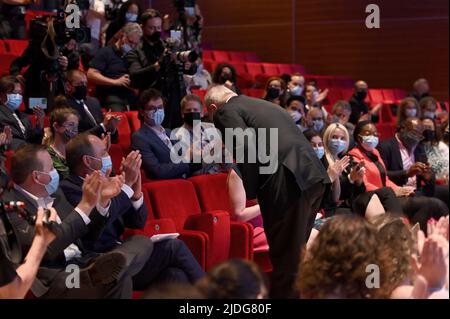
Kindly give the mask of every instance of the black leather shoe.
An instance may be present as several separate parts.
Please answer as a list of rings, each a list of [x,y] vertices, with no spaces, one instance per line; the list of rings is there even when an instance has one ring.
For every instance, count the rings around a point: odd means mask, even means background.
[[[119,252],[111,252],[99,255],[90,265],[80,270],[80,280],[82,284],[86,284],[92,286],[102,285],[106,285],[111,283],[117,280],[121,272],[125,267],[126,263],[126,259],[125,255]]]

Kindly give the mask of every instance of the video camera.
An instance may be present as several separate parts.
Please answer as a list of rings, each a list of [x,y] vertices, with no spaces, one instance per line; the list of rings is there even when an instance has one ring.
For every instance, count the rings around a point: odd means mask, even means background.
[[[171,36],[165,40],[165,46],[167,50],[166,54],[167,54],[174,58],[176,62],[185,63],[189,62],[191,63],[195,63],[200,55],[194,50],[182,50],[181,31],[171,31]]]

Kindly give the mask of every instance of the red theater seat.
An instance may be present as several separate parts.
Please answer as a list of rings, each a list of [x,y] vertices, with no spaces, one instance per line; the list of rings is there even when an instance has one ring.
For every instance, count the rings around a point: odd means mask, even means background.
[[[5,41],[4,39],[4,45],[7,53],[17,56],[21,56],[25,50],[28,45],[29,41],[25,40],[6,39]]]
[[[214,61],[219,62],[228,62],[230,61],[230,57],[227,51],[212,51],[212,53]]]
[[[131,131],[134,132],[140,129],[141,125],[141,123],[138,116],[138,111],[127,111],[129,112],[125,112],[127,118],[130,126]]]
[[[148,192],[154,213],[156,218],[168,218],[173,220],[177,231],[182,232],[188,231],[204,239],[206,243],[206,268],[208,269],[216,264],[228,259],[230,252],[230,217],[228,213],[224,211],[215,211],[206,213],[202,213],[193,184],[185,180],[167,180],[153,182],[143,185]]]
[[[291,65],[289,64],[278,64],[278,67],[280,75],[283,74],[292,74],[292,72]]]
[[[215,59],[213,57],[212,51],[208,50],[203,50],[202,55],[203,60],[211,60]]]
[[[372,105],[375,105],[380,103],[384,103],[384,97],[381,89],[369,89],[369,95]]]
[[[245,52],[246,60],[248,62],[259,62],[261,61],[259,57],[256,53],[252,52]]]
[[[278,69],[278,64],[268,63],[263,63],[262,65],[263,71],[266,76],[279,76],[280,74],[279,67]]]
[[[390,123],[378,123],[376,125],[379,135],[380,141],[383,141],[392,138],[395,134],[395,128],[394,124]]]
[[[245,52],[235,51],[230,51],[229,54],[230,60],[232,63],[237,62],[246,62],[246,54]]]
[[[405,99],[407,95],[406,92],[402,89],[397,89],[399,88],[395,89],[394,88],[394,93],[397,100],[400,101],[404,99],[404,97]]]
[[[384,98],[384,100],[386,104],[395,104],[397,103],[397,99],[396,99],[394,90],[392,89],[382,89],[382,93]]]
[[[111,144],[109,151],[110,152],[108,152],[111,157],[112,162],[114,171],[116,174],[120,173],[120,167],[123,156],[124,158],[124,153],[122,148],[120,145],[116,144]]]

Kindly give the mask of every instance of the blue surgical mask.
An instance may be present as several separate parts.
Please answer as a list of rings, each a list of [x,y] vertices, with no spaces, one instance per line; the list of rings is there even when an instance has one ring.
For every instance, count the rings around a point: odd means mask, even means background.
[[[22,95],[17,93],[16,94],[12,93],[14,94],[7,94],[7,98],[6,105],[12,112],[14,112],[19,108],[21,104],[23,99]]]
[[[126,20],[129,22],[136,22],[138,17],[138,15],[136,14],[131,13],[127,12],[125,18],[126,16]]]
[[[298,85],[294,86],[291,90],[290,88],[290,94],[293,96],[299,96],[301,95],[303,91],[303,87],[302,87]]]
[[[294,122],[296,123],[301,119],[302,115],[299,111],[289,111],[289,113],[291,116]]]
[[[52,178],[51,179],[49,183],[45,185],[44,186],[49,196],[56,192],[57,188],[58,190],[59,182],[59,175],[57,170],[55,169],[54,169],[48,173],[44,172],[38,172],[40,173],[48,175]]]
[[[362,140],[362,142],[361,144],[364,149],[370,152],[374,150],[377,146],[379,142],[379,138],[376,136],[370,135],[372,136],[360,136]]]
[[[98,161],[101,161],[102,163],[101,171],[104,176],[106,175],[107,170],[112,168],[112,161],[110,156],[109,155],[105,156],[100,159],[92,156],[86,155],[89,157]],[[92,167],[88,166],[91,170],[95,170]]]
[[[112,161],[110,156],[109,155],[101,158],[102,163],[102,167],[101,171],[103,175],[106,175],[106,173],[108,169],[112,169]]]
[[[319,121],[315,120],[317,121],[313,121],[313,127],[316,132],[320,132],[323,129],[324,125],[324,121],[322,120],[317,120]]]
[[[159,109],[155,111],[149,111],[148,116],[153,120],[156,125],[161,125],[164,119],[165,115],[164,109]]]
[[[128,44],[126,43],[122,45],[122,51],[124,54],[125,55],[134,49]]]
[[[339,139],[331,139],[328,144],[328,146],[330,151],[333,155],[337,155],[343,152],[347,147],[347,142],[343,140]]]
[[[435,112],[428,111],[424,111],[423,116],[425,118],[427,118],[434,119],[436,115]]]
[[[319,146],[321,147],[315,147],[314,150],[316,154],[319,159],[323,159],[322,158],[324,155],[325,151],[323,146]]]

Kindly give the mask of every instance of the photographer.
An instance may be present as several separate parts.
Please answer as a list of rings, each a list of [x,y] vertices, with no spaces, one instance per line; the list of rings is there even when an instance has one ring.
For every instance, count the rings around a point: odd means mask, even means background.
[[[33,31],[30,35],[30,42],[23,54],[12,62],[10,68],[10,74],[16,76],[20,75],[22,68],[28,68],[23,75],[26,88],[25,94],[24,94],[26,105],[29,97],[33,97],[48,98],[47,108],[51,110],[53,97],[64,92],[63,76],[66,71],[79,68],[79,55],[77,42],[75,38],[76,34],[66,34],[64,30],[60,31],[60,27],[55,27],[53,21],[47,22],[44,18],[33,20],[31,27]]]
[[[129,107],[135,108],[137,98],[133,90],[130,86],[130,77],[128,73],[127,62],[126,57],[129,52],[137,47],[142,36],[142,28],[136,23],[127,23],[123,28],[116,42],[99,50],[92,61],[87,75],[89,81],[97,85],[96,92],[103,106],[115,112],[127,111]]]
[[[110,7],[106,10],[106,18],[113,18],[113,21],[109,25],[106,31],[106,38],[105,40],[107,44],[114,36],[117,33],[124,27],[126,23],[131,22],[138,22],[142,11],[141,6],[138,1],[132,0],[128,0],[121,5],[119,9],[115,9]],[[118,1],[111,0],[111,2],[117,5]]]
[[[30,249],[22,264],[16,270],[16,266],[10,258],[11,252],[2,218],[0,218],[0,299],[13,299],[24,298],[31,287],[36,277],[40,264],[49,244],[55,239],[55,234],[51,232],[48,228],[43,225],[44,209],[40,207],[37,211],[37,219],[35,227],[35,235]],[[56,221],[56,212],[52,207],[49,221]]]
[[[33,4],[39,4],[40,0],[0,0],[0,38],[3,37],[9,39],[25,39],[26,35],[25,13],[28,5]]]

